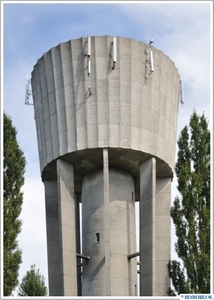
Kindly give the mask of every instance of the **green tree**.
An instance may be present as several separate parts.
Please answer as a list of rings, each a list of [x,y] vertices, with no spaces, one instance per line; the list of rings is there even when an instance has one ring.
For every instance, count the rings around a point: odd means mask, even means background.
[[[18,296],[46,296],[47,294],[47,288],[45,285],[45,279],[43,275],[41,275],[39,269],[36,270],[36,268],[35,264],[30,266],[30,269],[23,278],[19,288]]]
[[[26,161],[23,153],[18,144],[16,137],[17,133],[16,128],[12,125],[12,121],[4,112],[4,121],[3,128],[4,126],[3,139],[4,146],[3,153],[3,176],[4,180],[3,185],[3,251],[4,268],[3,266],[4,295],[9,296],[18,284],[18,273],[20,265],[22,261],[21,257],[22,253],[18,246],[17,237],[21,230],[21,220],[18,219],[22,209],[23,195],[21,188],[24,183],[24,176]]]
[[[178,158],[174,169],[178,179],[178,184],[177,188],[180,193],[175,199],[171,211],[171,215],[175,228],[177,239],[175,246],[175,250],[178,256],[181,260],[181,263],[177,261],[170,261],[168,265],[169,276],[172,282],[174,289],[169,288],[168,295],[174,296],[183,293],[210,293],[210,133],[208,129],[208,123],[204,115],[200,116],[194,110],[189,123],[190,135],[187,126],[182,130],[178,140]]]

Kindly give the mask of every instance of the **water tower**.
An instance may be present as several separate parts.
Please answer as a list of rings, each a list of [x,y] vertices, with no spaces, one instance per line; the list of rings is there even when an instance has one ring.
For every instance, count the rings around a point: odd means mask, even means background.
[[[136,296],[138,288],[137,273],[140,273],[140,296],[164,296],[169,285],[167,266],[170,257],[170,208],[171,184],[175,154],[176,134],[180,87],[180,79],[177,69],[168,56],[153,47],[152,41],[148,44],[128,38],[107,36],[92,36],[68,41],[52,48],[39,59],[33,69],[31,81],[35,114],[41,174],[45,189],[49,284],[50,296]],[[136,248],[135,202],[139,202],[139,251]],[[79,223],[82,219],[82,229]]]

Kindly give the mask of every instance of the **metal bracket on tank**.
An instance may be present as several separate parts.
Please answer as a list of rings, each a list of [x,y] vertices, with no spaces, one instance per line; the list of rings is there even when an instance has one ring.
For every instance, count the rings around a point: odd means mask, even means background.
[[[136,252],[136,253],[131,254],[126,257],[129,259],[136,257],[140,255],[140,252]]]
[[[76,253],[76,256],[83,259],[90,260],[90,259],[92,257],[88,256],[82,254]]]
[[[91,87],[88,87],[89,95],[92,95]]]

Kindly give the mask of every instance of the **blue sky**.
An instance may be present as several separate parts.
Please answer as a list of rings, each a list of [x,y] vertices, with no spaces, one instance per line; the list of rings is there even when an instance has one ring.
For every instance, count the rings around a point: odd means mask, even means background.
[[[69,40],[85,36],[104,35],[120,36],[134,39],[148,43],[152,37],[154,41],[153,46],[168,55],[175,64],[184,83],[185,104],[179,108],[178,127],[178,135],[184,126],[188,124],[190,116],[195,108],[200,115],[204,112],[212,127],[211,105],[212,93],[211,89],[212,69],[213,63],[211,55],[212,51],[212,35],[210,31],[212,19],[211,9],[212,1],[191,2],[185,1],[162,2],[144,1],[119,2],[115,1],[109,2],[91,2],[59,1],[45,3],[40,1],[20,2],[1,1],[2,8],[1,29],[3,61],[2,74],[4,81],[2,85],[2,110],[12,117],[12,121],[18,132],[17,138],[27,160],[27,165],[25,177],[23,210],[21,216],[23,222],[22,231],[19,237],[19,245],[23,252],[23,262],[20,269],[20,280],[34,262],[48,281],[47,269],[44,189],[41,181],[33,106],[25,106],[25,93],[26,75],[30,76],[34,66],[39,58],[52,47]],[[172,186],[172,201],[176,193],[176,178]],[[172,259],[174,254],[172,249]]]

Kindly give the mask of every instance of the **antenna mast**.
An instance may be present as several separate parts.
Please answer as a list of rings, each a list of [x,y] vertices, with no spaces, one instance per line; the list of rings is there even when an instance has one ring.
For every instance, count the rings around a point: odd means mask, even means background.
[[[88,85],[89,95],[92,95],[90,83],[91,66],[91,62],[90,58],[91,54],[91,37],[88,37],[88,46],[87,61],[88,77]]]
[[[116,37],[113,37],[113,43],[112,41],[113,45],[113,50],[112,48],[113,51],[112,56],[113,60],[113,64],[112,68],[114,71],[117,59],[117,50]]]
[[[182,106],[183,106],[184,102],[184,95],[183,82],[184,81],[180,80],[179,95],[179,100]]]
[[[28,75],[27,77],[26,75],[26,81],[27,81],[26,85],[25,96],[25,105],[33,105],[33,103],[31,103],[30,104],[29,99],[32,94],[31,82]]]
[[[154,67],[153,54],[151,47],[152,43],[154,42],[152,38],[149,43],[149,47],[146,49],[146,53],[149,54],[149,59],[147,59],[146,64],[147,67],[150,67],[150,73],[146,75],[147,80],[154,71]]]

